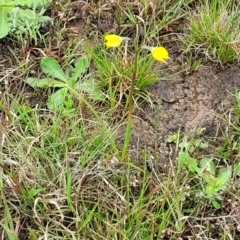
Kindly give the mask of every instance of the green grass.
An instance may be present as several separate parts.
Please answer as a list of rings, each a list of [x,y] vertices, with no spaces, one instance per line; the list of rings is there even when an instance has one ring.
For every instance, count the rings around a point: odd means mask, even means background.
[[[134,67],[135,53],[130,51],[129,50],[125,51],[124,46],[117,49],[113,49],[107,50],[101,46],[96,49],[87,46],[87,51],[91,56],[92,61],[93,65],[96,70],[94,76],[96,80],[98,90],[99,89],[103,92],[106,97],[105,103],[109,104],[109,108],[113,111],[117,109],[127,109],[128,96],[130,89]],[[160,74],[160,63],[153,71],[154,60],[148,53],[146,50],[139,50],[137,67],[137,80],[135,85],[134,100],[136,106],[138,102],[143,99],[151,101],[146,90],[147,87],[162,79],[157,76],[161,74],[163,80],[164,76],[163,69]]]
[[[233,1],[225,0],[220,2],[213,0],[214,1],[203,0],[197,7],[193,14],[190,15],[189,20],[189,32],[184,40],[184,48],[185,52],[194,51],[195,55],[199,55],[212,61],[222,63],[220,64],[231,63],[235,61],[239,61],[239,38],[240,22],[238,16],[238,4]]]
[[[22,112],[22,107],[16,104],[13,109],[12,123],[4,140],[1,159],[2,172],[1,179],[2,185],[1,189],[2,201],[6,214],[1,216],[2,220],[1,225],[9,239],[15,239],[25,232],[31,235],[32,239],[40,239],[45,233],[50,238],[57,239],[62,236],[66,239],[86,239],[90,234],[93,239],[105,238],[110,239],[152,239],[155,235],[160,236],[167,227],[171,227],[175,231],[181,231],[184,221],[179,220],[182,209],[182,200],[186,195],[185,187],[179,192],[177,187],[173,183],[169,176],[165,181],[152,184],[150,174],[145,170],[131,164],[127,165],[120,162],[111,154],[111,148],[110,144],[114,130],[108,132],[96,122],[89,122],[83,119],[81,114],[76,112],[74,116],[64,119],[49,112],[47,117],[44,109],[31,110],[23,116],[17,113]],[[147,193],[153,186],[160,189],[154,194]],[[15,227],[18,221],[21,227],[16,231]],[[177,225],[172,224],[175,220],[179,221]],[[40,116],[44,114],[44,119]]]
[[[125,3],[121,5],[119,14],[118,23],[122,28],[121,34],[122,33],[126,34],[134,39],[134,43],[138,42],[142,42],[147,45],[151,45],[162,44],[163,41],[162,36],[162,31],[168,31],[169,26],[176,21],[182,18],[186,15],[189,4],[194,1],[190,0],[176,1],[171,1],[163,0],[160,5],[156,2],[152,1],[141,0],[138,4],[135,4],[130,1],[122,1]]]
[[[239,193],[238,178],[240,171],[239,157],[240,115],[240,99],[238,90],[235,99],[221,141],[212,146],[211,141],[196,133],[186,136],[179,132],[168,139],[168,145],[174,152],[169,160],[169,166],[164,170],[162,159],[156,154],[150,171],[146,168],[152,158],[147,149],[139,149],[136,155],[129,144],[123,147],[128,133],[124,136],[129,99],[129,91],[133,77],[135,54],[134,49],[143,45],[153,46],[165,44],[164,33],[174,21],[186,19],[194,11],[193,16],[188,19],[189,32],[184,40],[187,64],[190,72],[194,71],[205,62],[198,59],[206,57],[223,64],[233,62],[238,65],[237,39],[239,32],[239,21],[237,17],[237,2],[224,0],[220,3],[213,1],[162,1],[162,4],[141,0],[137,7],[130,1],[115,1],[118,16],[115,20],[118,27],[115,32],[131,37],[127,50],[123,47],[106,50],[102,43],[102,37],[92,44],[88,42],[84,48],[85,40],[76,38],[64,47],[63,43],[72,37],[71,33],[67,36],[68,23],[59,21],[55,28],[55,34],[44,41],[45,48],[35,51],[45,53],[54,52],[53,44],[57,44],[58,56],[64,61],[54,64],[70,78],[74,75],[73,69],[80,56],[86,56],[89,61],[76,82],[94,81],[106,98],[105,101],[96,101],[88,94],[74,84],[64,84],[72,101],[68,112],[49,108],[46,99],[58,90],[59,86],[47,86],[44,90],[30,88],[25,82],[28,77],[42,78],[48,75],[39,66],[43,54],[31,56],[31,50],[21,58],[29,60],[23,66],[20,58],[11,77],[24,81],[25,85],[16,95],[7,88],[0,94],[0,239],[76,239],[143,240],[192,238],[225,240],[238,239],[239,235],[237,229],[238,223]],[[167,66],[171,69],[171,59],[165,68],[154,62],[149,53],[141,48],[137,64],[137,75],[133,98],[133,109],[139,109],[141,101],[152,104],[147,88],[166,75]],[[99,14],[104,13],[104,9],[113,6],[107,1],[100,1],[98,6],[90,0],[91,12],[100,5]],[[55,8],[67,15],[71,4],[62,2]],[[122,161],[123,148],[128,149],[128,161]],[[38,102],[33,96],[42,96],[43,102]],[[33,100],[26,100],[26,94],[31,95]],[[226,22],[222,21],[227,16]]]
[[[123,163],[113,154],[114,150],[111,146],[116,129],[109,128],[108,130],[97,121],[87,120],[81,108],[76,109],[74,114],[70,117],[64,118],[60,115],[52,113],[44,109],[32,109],[22,103],[20,104],[16,101],[11,104],[11,123],[7,131],[3,132],[1,163],[1,204],[5,210],[2,214],[0,224],[4,235],[11,239],[21,239],[25,234],[29,234],[32,239],[38,239],[46,235],[52,239],[60,239],[63,235],[65,239],[85,239],[90,235],[92,239],[153,239],[165,236],[171,239],[176,239],[195,224],[194,219],[200,218],[201,209],[207,208],[214,212],[214,208],[211,204],[211,200],[204,192],[204,183],[199,175],[190,168],[180,168],[175,165],[176,160],[172,159],[172,166],[165,175],[153,167],[153,172],[149,173],[144,166],[148,156],[141,155],[144,164],[140,167],[132,163]],[[199,156],[194,154],[202,146],[198,140],[191,140],[182,144],[177,143],[181,149],[191,149],[188,156],[200,161]],[[228,191],[223,186],[218,194],[221,200],[226,194],[236,194],[235,189]],[[207,217],[202,216],[201,228],[207,227]],[[240,134],[238,126],[236,125],[234,135],[236,139]],[[224,202],[220,202],[220,206],[224,206]],[[181,150],[177,159],[180,160]],[[235,170],[239,172],[238,165]],[[177,137],[181,142],[181,137]]]
[[[1,189],[3,196],[8,195],[4,204],[5,208],[11,212],[15,211],[14,203],[16,203],[19,210],[16,214],[20,222],[25,222],[23,229],[33,228],[33,224],[42,226],[39,222],[43,215],[53,214],[57,216],[62,216],[67,215],[74,211],[77,203],[72,202],[71,198],[79,183],[80,179],[89,173],[90,180],[93,177],[91,173],[100,160],[105,158],[111,151],[110,143],[114,131],[108,133],[105,127],[100,126],[98,121],[85,121],[80,110],[70,117],[66,119],[61,116],[55,115],[43,109],[32,109],[26,112],[27,108],[17,103],[11,106],[12,112],[11,125],[3,140],[3,153],[1,157],[1,164],[3,172],[1,177],[3,185]],[[37,220],[33,222],[28,218],[31,218],[33,213]],[[54,224],[56,220],[49,217],[48,221]],[[50,213],[51,206],[57,207]],[[10,220],[15,223],[16,217]]]

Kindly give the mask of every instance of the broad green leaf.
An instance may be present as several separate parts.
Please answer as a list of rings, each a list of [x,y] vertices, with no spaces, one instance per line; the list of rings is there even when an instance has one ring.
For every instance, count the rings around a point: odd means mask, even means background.
[[[37,17],[37,13],[36,12],[31,10],[32,9],[24,9],[18,8],[20,20],[21,18],[22,20],[24,19],[28,22],[29,20],[33,20],[34,18],[34,21]],[[14,9],[16,9],[15,7]]]
[[[215,175],[215,173],[216,167],[212,159],[206,158],[202,158],[200,162],[200,165],[202,170],[210,172],[214,177]]]
[[[211,174],[206,174],[202,176],[204,177],[203,178],[207,184],[208,183],[210,185],[214,185],[216,180],[214,179],[216,179],[215,176],[214,176]]]
[[[90,98],[92,98],[94,100],[99,101],[103,101],[107,98],[105,96],[100,89],[98,89],[94,83],[94,81],[88,80],[87,81],[83,81],[85,82],[79,84],[78,86],[79,90],[80,90],[88,94]]]
[[[220,209],[221,208],[221,204],[217,201],[215,200],[213,200],[211,201],[213,206],[214,206],[215,209]]]
[[[63,107],[65,101],[68,93],[68,89],[66,88],[61,88],[61,89],[52,94],[48,99],[47,104],[48,108],[51,110],[56,110],[61,108],[62,107]]]
[[[196,159],[189,157],[188,162],[189,160],[188,166],[189,170],[193,173],[197,173],[201,172],[201,170],[198,166]]]
[[[42,87],[40,88],[49,87],[64,87],[64,83],[61,82],[53,79],[43,78],[45,79],[31,78],[27,78],[26,80],[26,84],[27,82],[31,87],[35,88],[36,87]]]
[[[180,143],[179,142],[179,147],[180,149],[184,149],[188,150],[188,149],[190,145],[190,143],[188,142],[184,141]]]
[[[174,134],[167,138],[167,142],[170,143],[176,143],[176,142],[178,138],[178,133],[174,133]]]
[[[178,167],[180,167],[180,168],[184,165],[188,167],[189,171],[191,171],[193,173],[198,173],[202,170],[198,167],[197,160],[191,157],[187,152],[181,151],[180,152],[178,158]]]
[[[217,192],[215,186],[211,185],[209,186],[207,186],[205,191],[208,196],[212,196],[213,194]]]
[[[67,77],[61,68],[61,67],[58,62],[54,58],[50,57],[44,57],[43,59],[42,57],[41,64],[40,62],[41,67],[44,72],[45,73],[49,75],[54,78],[56,78],[65,82],[67,82]]]
[[[74,67],[73,71],[74,69],[74,73],[72,77],[74,81],[75,82],[76,82],[79,76],[84,73],[89,65],[87,57],[83,56],[84,57],[79,58],[75,65],[75,69]]]
[[[6,5],[10,7],[16,7],[16,6],[32,8],[40,8],[49,6],[49,4],[53,1],[51,0],[11,0],[13,1],[7,0],[1,0],[0,3],[2,5],[6,6]]]
[[[210,196],[216,193],[221,190],[222,190],[226,187],[228,182],[231,177],[231,171],[228,169],[224,170],[226,171],[221,172],[219,176],[211,180],[212,179],[206,179],[206,180],[209,184],[210,185],[206,187],[206,194]]]
[[[226,169],[225,171],[221,172],[219,176],[216,179],[216,186],[217,190],[221,190],[226,187],[226,186],[228,182],[231,177],[231,173],[230,169]]]
[[[9,4],[17,6],[25,6],[31,8],[41,8],[45,6],[45,7],[48,6],[51,1],[52,0],[28,0],[8,1],[6,0],[7,4]]]
[[[191,157],[188,153],[189,152],[181,151],[179,153],[178,159],[179,167],[183,166],[181,165],[186,165],[186,166],[190,163]]]
[[[7,20],[7,16],[9,8],[7,7],[0,6],[0,39],[3,38],[9,33],[10,29],[10,25]]]
[[[182,166],[187,164],[188,162],[189,154],[183,151],[180,151],[178,157],[178,167],[181,168],[182,168]]]

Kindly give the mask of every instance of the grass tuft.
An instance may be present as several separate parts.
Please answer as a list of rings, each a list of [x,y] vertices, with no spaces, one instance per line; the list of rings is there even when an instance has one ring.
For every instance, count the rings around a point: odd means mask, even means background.
[[[211,60],[211,61],[218,62],[222,64],[231,63],[235,61],[239,61],[239,40],[240,22],[238,16],[238,5],[232,1],[226,0],[220,2],[218,1],[211,1],[205,0],[201,3],[200,3],[194,12],[189,18],[189,32],[184,40],[184,49],[186,53],[192,51],[196,54]]]

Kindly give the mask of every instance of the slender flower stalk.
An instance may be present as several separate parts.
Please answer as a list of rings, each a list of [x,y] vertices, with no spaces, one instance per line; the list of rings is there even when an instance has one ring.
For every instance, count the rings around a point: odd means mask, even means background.
[[[129,92],[128,101],[128,118],[126,130],[125,137],[125,139],[122,152],[122,160],[127,161],[128,161],[128,157],[127,152],[131,138],[132,119],[133,107],[133,97],[134,89],[137,79],[137,74],[138,54],[138,50],[136,46],[135,51],[135,58],[134,67],[132,75],[131,84]]]
[[[131,138],[132,118],[133,108],[133,100],[134,88],[136,84],[137,78],[139,50],[137,46],[135,48],[135,59],[134,66],[132,74],[130,90],[129,89],[128,104],[128,119],[127,123],[125,136],[121,159],[125,161],[128,161],[128,151],[129,145]],[[169,55],[167,50],[163,47],[162,46],[158,47],[156,47],[142,46],[141,48],[150,50],[153,58],[158,61],[167,63],[166,62],[166,60],[169,59]],[[129,40],[129,38],[119,36],[114,34],[109,34],[111,35],[106,35],[104,38],[106,42],[105,43],[106,47],[109,48],[115,48],[120,46],[123,40]],[[125,45],[124,59],[122,59],[126,61],[127,51],[127,41]]]

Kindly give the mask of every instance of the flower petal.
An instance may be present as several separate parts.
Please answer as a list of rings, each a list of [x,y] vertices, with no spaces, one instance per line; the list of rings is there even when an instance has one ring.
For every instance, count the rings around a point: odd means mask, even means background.
[[[104,38],[106,42],[105,43],[106,47],[108,48],[112,48],[120,46],[121,42],[122,44],[123,38],[117,35],[113,34],[108,34],[110,35],[106,35]]]
[[[159,61],[165,62],[165,60],[169,59],[168,52],[164,47],[154,47],[156,48],[152,48],[151,52],[154,59],[155,59]]]

